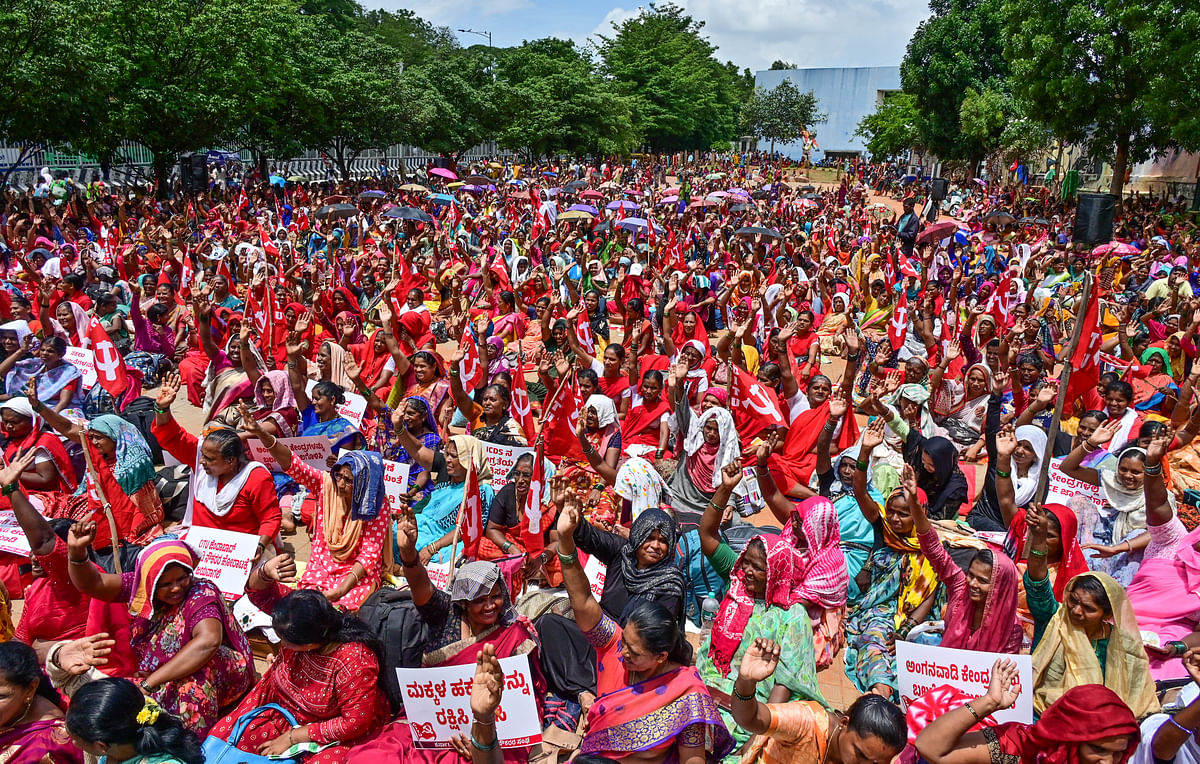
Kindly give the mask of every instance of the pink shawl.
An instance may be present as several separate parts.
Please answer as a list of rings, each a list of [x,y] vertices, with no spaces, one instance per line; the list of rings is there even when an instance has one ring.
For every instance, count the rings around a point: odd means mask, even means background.
[[[840,544],[840,531],[835,507],[828,498],[815,496],[800,503],[783,529],[781,543],[789,547],[794,557],[794,573],[791,599],[814,604],[824,609],[836,609],[846,604],[849,579],[844,554]],[[801,520],[801,530],[806,548],[799,549],[799,539],[795,531],[795,522],[798,514]]]
[[[1000,551],[992,550],[993,561],[991,579],[991,588],[984,603],[984,610],[980,627],[972,632],[975,605],[971,602],[964,586],[961,602],[952,602],[946,611],[945,630],[941,645],[961,649],[988,652],[1011,652],[1018,595],[1018,573],[1015,565],[1009,557]]]

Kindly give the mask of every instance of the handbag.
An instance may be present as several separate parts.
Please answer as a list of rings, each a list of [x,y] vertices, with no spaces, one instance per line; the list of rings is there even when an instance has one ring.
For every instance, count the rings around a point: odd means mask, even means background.
[[[272,703],[257,707],[238,718],[226,741],[214,735],[209,735],[204,742],[202,748],[206,764],[297,764],[297,759],[272,758],[240,750],[236,746],[249,723],[256,717],[268,710],[278,711],[293,727],[297,727],[297,721],[291,713],[277,704]]]

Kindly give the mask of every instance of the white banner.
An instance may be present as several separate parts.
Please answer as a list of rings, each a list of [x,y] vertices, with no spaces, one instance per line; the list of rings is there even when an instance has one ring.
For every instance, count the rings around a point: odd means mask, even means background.
[[[384,460],[384,483],[386,500],[390,511],[397,511],[399,498],[408,491],[411,464]]]
[[[77,367],[81,373],[81,381],[83,388],[89,389],[95,386],[98,380],[95,368],[95,355],[93,350],[69,346],[66,350],[63,359]]]
[[[403,697],[404,709],[417,748],[451,748],[450,739],[457,735],[470,735],[472,723],[470,696],[476,665],[472,662],[462,665],[414,669],[396,668]],[[518,655],[498,661],[506,678],[500,706],[496,709],[496,734],[502,748],[531,746],[541,741],[541,726],[537,711],[527,655]]]
[[[0,516],[0,551],[28,558],[31,552],[31,547],[27,537],[17,520],[13,511],[1,511]]]
[[[998,658],[1014,661],[1018,669],[1016,685],[1020,692],[1015,705],[1009,709],[995,713],[990,717],[998,723],[1014,722],[1033,723],[1033,700],[1032,657],[1028,655],[1014,655],[964,650],[933,646],[898,640],[896,644],[896,659],[899,689],[903,706],[907,708],[911,702],[937,687],[948,685],[973,697],[983,696],[987,692],[992,666]]]
[[[215,583],[228,599],[233,600],[242,596],[259,540],[258,536],[216,528],[194,526],[188,529],[184,538],[202,558],[193,573],[198,577],[207,578]]]
[[[508,475],[519,458],[525,453],[534,453],[535,449],[528,447],[500,445],[484,442],[485,457],[491,467],[492,475],[491,485],[497,491],[509,482]]]
[[[324,472],[328,470],[327,458],[333,453],[329,437],[321,435],[288,438],[279,438],[278,442],[286,446],[292,452],[293,457],[302,461],[318,471]],[[251,459],[260,462],[273,472],[284,472],[267,448],[257,439],[252,438],[248,441]]]
[[[349,390],[345,390],[345,402],[338,407],[338,414],[351,422],[355,428],[360,428],[367,408],[367,402],[364,397]],[[311,400],[313,389],[318,382],[310,379],[306,384],[306,393]]]
[[[1056,458],[1051,460],[1048,478],[1048,492],[1044,503],[1055,503],[1071,506],[1070,501],[1077,496],[1083,497],[1093,504],[1096,509],[1102,508],[1103,503],[1098,486],[1093,486],[1066,475],[1060,468],[1063,458]]]

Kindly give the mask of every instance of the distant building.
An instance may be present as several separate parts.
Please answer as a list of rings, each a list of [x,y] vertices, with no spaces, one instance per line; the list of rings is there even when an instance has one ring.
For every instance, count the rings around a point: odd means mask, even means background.
[[[813,151],[811,159],[815,163],[826,157],[843,157],[849,155],[866,155],[866,150],[862,139],[854,134],[861,119],[875,111],[887,94],[901,90],[899,66],[886,67],[814,68],[757,71],[755,75],[755,85],[769,91],[787,78],[802,92],[812,91],[817,99],[817,111],[828,114],[827,121],[810,127],[815,133],[818,149]],[[802,157],[802,145],[798,142],[790,144],[776,144],[775,150],[796,159]]]

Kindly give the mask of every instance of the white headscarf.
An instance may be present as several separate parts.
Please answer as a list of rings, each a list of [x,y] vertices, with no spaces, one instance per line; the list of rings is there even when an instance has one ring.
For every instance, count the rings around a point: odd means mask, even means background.
[[[596,411],[598,427],[603,428],[616,422],[618,417],[615,405],[611,399],[607,396],[599,394],[593,394],[586,400],[586,406]]]
[[[712,489],[721,485],[721,470],[741,455],[741,444],[732,415],[727,409],[720,407],[713,407],[691,418],[689,429],[684,442],[684,450],[688,456],[694,455],[705,443],[703,426],[710,419],[715,419],[719,428],[720,440],[714,464]]]
[[[1039,427],[1032,425],[1025,425],[1015,429],[1015,435],[1018,442],[1027,442],[1034,452],[1034,462],[1030,465],[1026,477],[1013,475],[1015,502],[1018,507],[1026,506],[1034,498],[1039,480],[1040,467],[1047,442],[1047,434]]]

